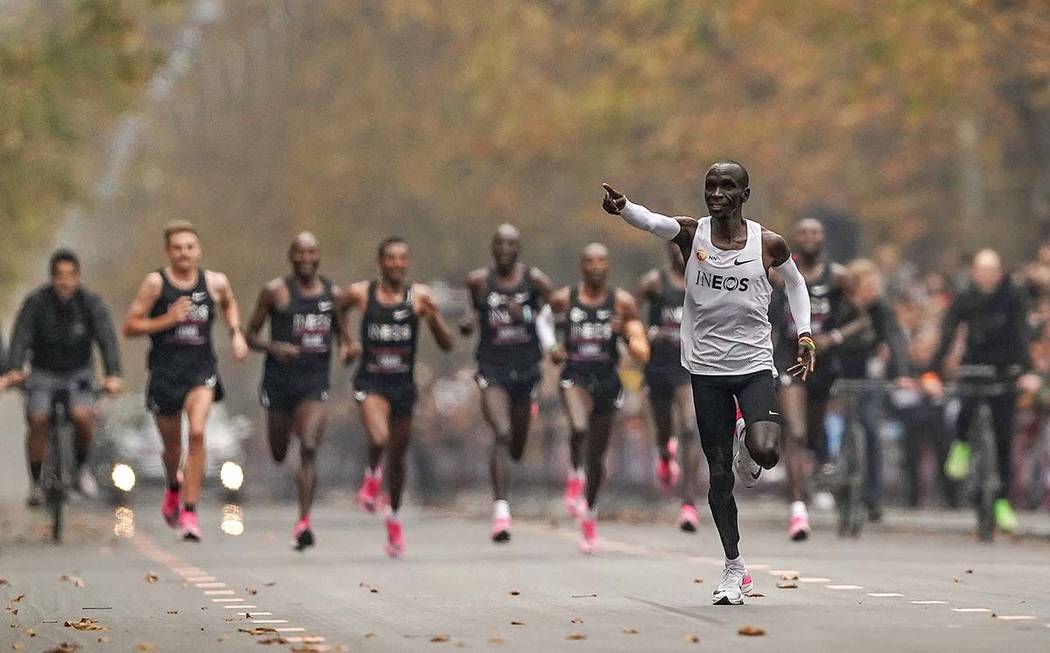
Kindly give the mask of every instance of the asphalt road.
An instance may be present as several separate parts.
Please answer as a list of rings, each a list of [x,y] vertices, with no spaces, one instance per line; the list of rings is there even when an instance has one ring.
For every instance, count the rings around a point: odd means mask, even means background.
[[[805,544],[787,542],[779,520],[770,520],[760,504],[744,504],[743,553],[752,567],[759,594],[742,607],[712,606],[708,597],[720,579],[720,550],[709,520],[697,536],[684,535],[665,524],[602,523],[603,550],[590,558],[576,552],[574,527],[566,520],[517,520],[512,544],[498,547],[487,540],[487,522],[442,511],[406,513],[407,557],[393,562],[383,555],[383,522],[332,501],[318,508],[314,521],[320,546],[302,555],[289,550],[287,542],[293,507],[249,504],[244,509],[244,533],[235,537],[220,531],[221,505],[202,506],[206,540],[198,545],[175,541],[149,501],[135,510],[133,537],[114,536],[114,514],[82,510],[72,522],[70,541],[59,547],[43,543],[44,516],[26,516],[19,510],[5,512],[0,547],[0,598],[6,605],[0,626],[0,649],[45,651],[65,641],[80,644],[82,651],[260,651],[259,641],[279,639],[276,649],[379,651],[466,649],[506,651],[706,651],[727,643],[741,650],[818,651],[834,646],[853,651],[889,650],[1046,651],[1050,645],[1050,542],[1037,538],[980,545],[967,535],[900,528],[869,528],[860,541],[843,541],[822,532]],[[107,631],[78,631],[63,624],[87,617]],[[777,588],[783,572],[799,573],[797,588]],[[739,635],[744,626],[761,628],[764,636]]]

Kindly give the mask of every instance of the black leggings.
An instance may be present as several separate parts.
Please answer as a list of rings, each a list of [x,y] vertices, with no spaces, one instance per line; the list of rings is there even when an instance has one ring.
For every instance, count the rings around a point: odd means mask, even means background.
[[[1014,434],[1016,403],[1016,393],[1012,391],[983,399],[969,399],[963,401],[957,418],[956,427],[957,438],[969,443],[971,426],[978,413],[982,401],[986,402],[990,409],[998,459],[1000,483],[999,498],[1008,498],[1011,486],[1013,474],[1012,447]]]
[[[708,462],[710,479],[709,506],[727,558],[734,559],[739,556],[738,544],[739,538],[736,503],[733,494],[735,480],[733,468],[733,451],[736,403],[738,402],[748,427],[748,448],[753,458],[764,468],[770,468],[777,462],[780,430],[780,410],[772,373],[765,371],[750,374],[729,376],[693,375],[692,380],[694,403],[701,446]],[[763,434],[762,442],[754,441],[752,435]]]

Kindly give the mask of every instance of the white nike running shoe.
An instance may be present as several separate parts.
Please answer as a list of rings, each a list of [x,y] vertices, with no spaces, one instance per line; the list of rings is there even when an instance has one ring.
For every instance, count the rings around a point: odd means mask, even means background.
[[[762,473],[762,468],[752,458],[745,442],[746,426],[742,416],[738,413],[735,428],[734,449],[735,447],[734,466],[737,475],[747,488],[754,487]]]
[[[744,604],[745,584],[745,578],[748,586],[747,592],[754,586],[746,566],[735,566],[726,565],[723,578],[718,587],[713,593],[712,601],[714,605],[740,605]]]

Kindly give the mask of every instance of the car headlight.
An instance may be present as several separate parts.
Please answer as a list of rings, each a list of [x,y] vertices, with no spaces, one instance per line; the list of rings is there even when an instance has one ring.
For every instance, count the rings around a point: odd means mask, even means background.
[[[225,461],[221,467],[220,472],[220,479],[223,486],[229,490],[236,491],[242,487],[244,480],[244,475],[243,470],[239,464],[231,461]]]
[[[136,481],[135,471],[129,465],[122,463],[118,463],[113,466],[111,476],[112,482],[116,488],[125,492],[129,492],[134,488]]]

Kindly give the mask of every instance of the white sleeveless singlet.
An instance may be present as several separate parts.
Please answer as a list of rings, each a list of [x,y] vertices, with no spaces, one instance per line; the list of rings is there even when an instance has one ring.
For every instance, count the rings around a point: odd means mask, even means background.
[[[686,265],[686,293],[681,330],[681,346],[682,364],[691,374],[728,376],[768,371],[775,375],[768,309],[772,290],[763,261],[761,224],[746,219],[747,241],[742,250],[721,250],[711,243],[712,217],[700,218]]]

